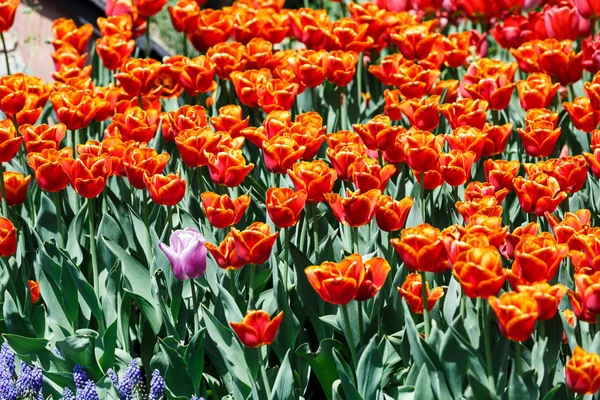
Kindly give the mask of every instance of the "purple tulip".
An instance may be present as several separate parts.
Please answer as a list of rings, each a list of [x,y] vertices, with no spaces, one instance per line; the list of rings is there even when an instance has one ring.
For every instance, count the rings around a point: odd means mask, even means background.
[[[159,243],[159,248],[163,251],[170,262],[174,273],[177,279],[182,280],[198,278],[203,275],[206,269],[206,264],[207,250],[204,245],[205,239],[201,233],[192,228],[187,228],[183,230],[177,230],[172,233],[170,237],[170,247],[163,243]]]

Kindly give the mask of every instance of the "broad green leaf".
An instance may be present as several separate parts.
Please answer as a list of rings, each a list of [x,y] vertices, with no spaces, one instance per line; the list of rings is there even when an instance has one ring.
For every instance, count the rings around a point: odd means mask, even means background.
[[[36,337],[36,332],[31,324],[22,314],[15,303],[11,294],[7,291],[5,294],[3,309],[4,322],[5,322],[8,332],[15,335],[30,337]]]
[[[377,335],[371,339],[362,353],[358,362],[357,374],[357,387],[358,391],[364,399],[375,399],[377,393],[380,388],[383,370],[383,362],[377,347]]]
[[[336,340],[330,339],[324,339],[320,344],[318,350],[314,353],[310,351],[310,347],[308,343],[304,343],[296,350],[296,354],[305,359],[311,367],[319,381],[324,392],[328,399],[332,399],[332,394],[331,390],[333,383],[338,377],[336,370],[336,364],[333,355],[333,350],[342,348],[342,344]]]
[[[295,398],[294,393],[294,378],[292,368],[290,363],[290,359],[291,349],[286,354],[279,370],[277,376],[273,385],[272,392],[270,398],[272,400],[279,400]]]
[[[200,329],[192,338],[186,349],[184,357],[187,372],[191,380],[194,387],[194,393],[199,393],[199,390],[202,379],[202,375],[204,370],[204,353],[205,329]]]
[[[340,352],[336,349],[334,349],[333,354],[339,378],[340,378],[343,391],[346,399],[351,400],[362,400],[363,398],[359,393],[356,387],[353,370],[344,359]]]

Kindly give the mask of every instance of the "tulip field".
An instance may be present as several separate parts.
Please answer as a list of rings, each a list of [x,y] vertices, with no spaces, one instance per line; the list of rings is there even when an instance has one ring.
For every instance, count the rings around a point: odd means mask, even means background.
[[[106,0],[105,16],[88,25],[59,17],[48,33],[55,51],[45,63],[55,69],[50,83],[13,67],[5,44],[17,14],[27,5],[17,0],[0,0],[1,62],[9,73],[0,77],[0,400],[304,399],[309,400],[508,399],[600,399],[600,0],[387,0],[287,3],[282,0],[238,0],[220,9],[210,9],[204,0]],[[184,51],[155,61],[148,44],[166,24]]]

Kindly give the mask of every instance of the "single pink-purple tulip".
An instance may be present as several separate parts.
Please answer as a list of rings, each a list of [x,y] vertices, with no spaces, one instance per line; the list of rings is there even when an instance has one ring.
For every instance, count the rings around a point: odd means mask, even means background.
[[[159,248],[163,251],[170,262],[175,276],[178,280],[194,279],[203,275],[206,269],[206,264],[207,250],[204,245],[205,239],[201,233],[192,228],[187,228],[183,230],[177,230],[172,233],[170,237],[170,246],[163,243],[159,243]]]

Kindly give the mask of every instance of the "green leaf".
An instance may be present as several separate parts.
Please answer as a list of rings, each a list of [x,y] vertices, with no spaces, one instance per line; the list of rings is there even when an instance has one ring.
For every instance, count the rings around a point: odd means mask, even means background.
[[[44,193],[42,193],[38,209],[39,209],[36,219],[35,225],[35,229],[42,241],[48,241],[53,238],[57,237],[56,207],[50,198]]]
[[[330,339],[325,339],[320,342],[318,350],[314,353],[310,352],[310,347],[308,343],[304,343],[296,350],[296,354],[303,358],[308,362],[320,383],[323,390],[328,399],[332,399],[332,386],[334,381],[338,379],[338,376],[336,372],[336,364],[333,355],[333,350],[342,348],[342,344],[336,340]]]
[[[294,378],[292,368],[290,362],[290,354],[291,350],[288,350],[285,356],[273,385],[272,392],[270,398],[272,400],[286,399],[290,399],[295,398],[294,393]]]
[[[530,398],[529,393],[525,384],[523,380],[516,372],[516,368],[513,368],[511,374],[508,389],[508,400],[522,400]],[[517,345],[521,345],[518,342]]]
[[[162,323],[162,318],[160,313],[154,306],[155,300],[150,289],[153,287],[149,271],[130,255],[121,247],[110,239],[103,236],[102,238],[107,247],[115,256],[121,260],[124,278],[124,286],[130,294],[136,301],[155,334],[159,333]]]
[[[102,337],[102,348],[103,352],[98,361],[103,373],[105,373],[114,366],[115,352],[116,347],[117,343],[117,329],[118,325],[116,319],[105,331]]]
[[[158,342],[159,350],[164,356],[167,363],[163,376],[168,387],[175,395],[182,396],[189,395],[194,389],[194,385],[188,374],[186,373],[187,367],[183,357],[181,355],[176,349],[171,347],[166,340],[161,340],[159,337]]]
[[[333,351],[333,356],[344,393],[346,399],[351,400],[361,400],[363,399],[357,390],[352,370],[348,364],[343,358],[343,357],[336,348]]]
[[[73,364],[79,364],[87,368],[97,377],[101,375],[100,369],[98,367],[95,356],[95,342],[99,335],[95,332],[90,330],[78,330],[75,335],[68,337],[63,340],[56,342],[56,346],[63,356]]]
[[[432,390],[432,383],[430,379],[430,375],[427,370],[427,365],[423,364],[419,371],[419,373],[415,385],[414,399],[429,399],[440,398],[435,396]]]
[[[30,337],[37,337],[34,329],[30,322],[23,316],[21,311],[19,310],[10,293],[6,290],[5,295],[3,309],[4,321],[6,325],[8,332],[15,335]]]
[[[185,351],[184,358],[187,372],[191,380],[194,387],[194,393],[199,393],[202,376],[204,369],[204,351],[205,329],[200,329],[192,338]]]
[[[244,357],[244,352],[232,330],[222,325],[208,309],[203,306],[203,316],[209,339],[214,342],[223,362],[233,379],[236,389],[246,398],[250,393],[251,385],[250,383],[249,368]]]
[[[377,337],[370,338],[371,339],[362,353],[359,360],[356,374],[357,376],[357,381],[358,391],[364,399],[375,399],[380,386],[383,370],[383,362],[377,347]]]

